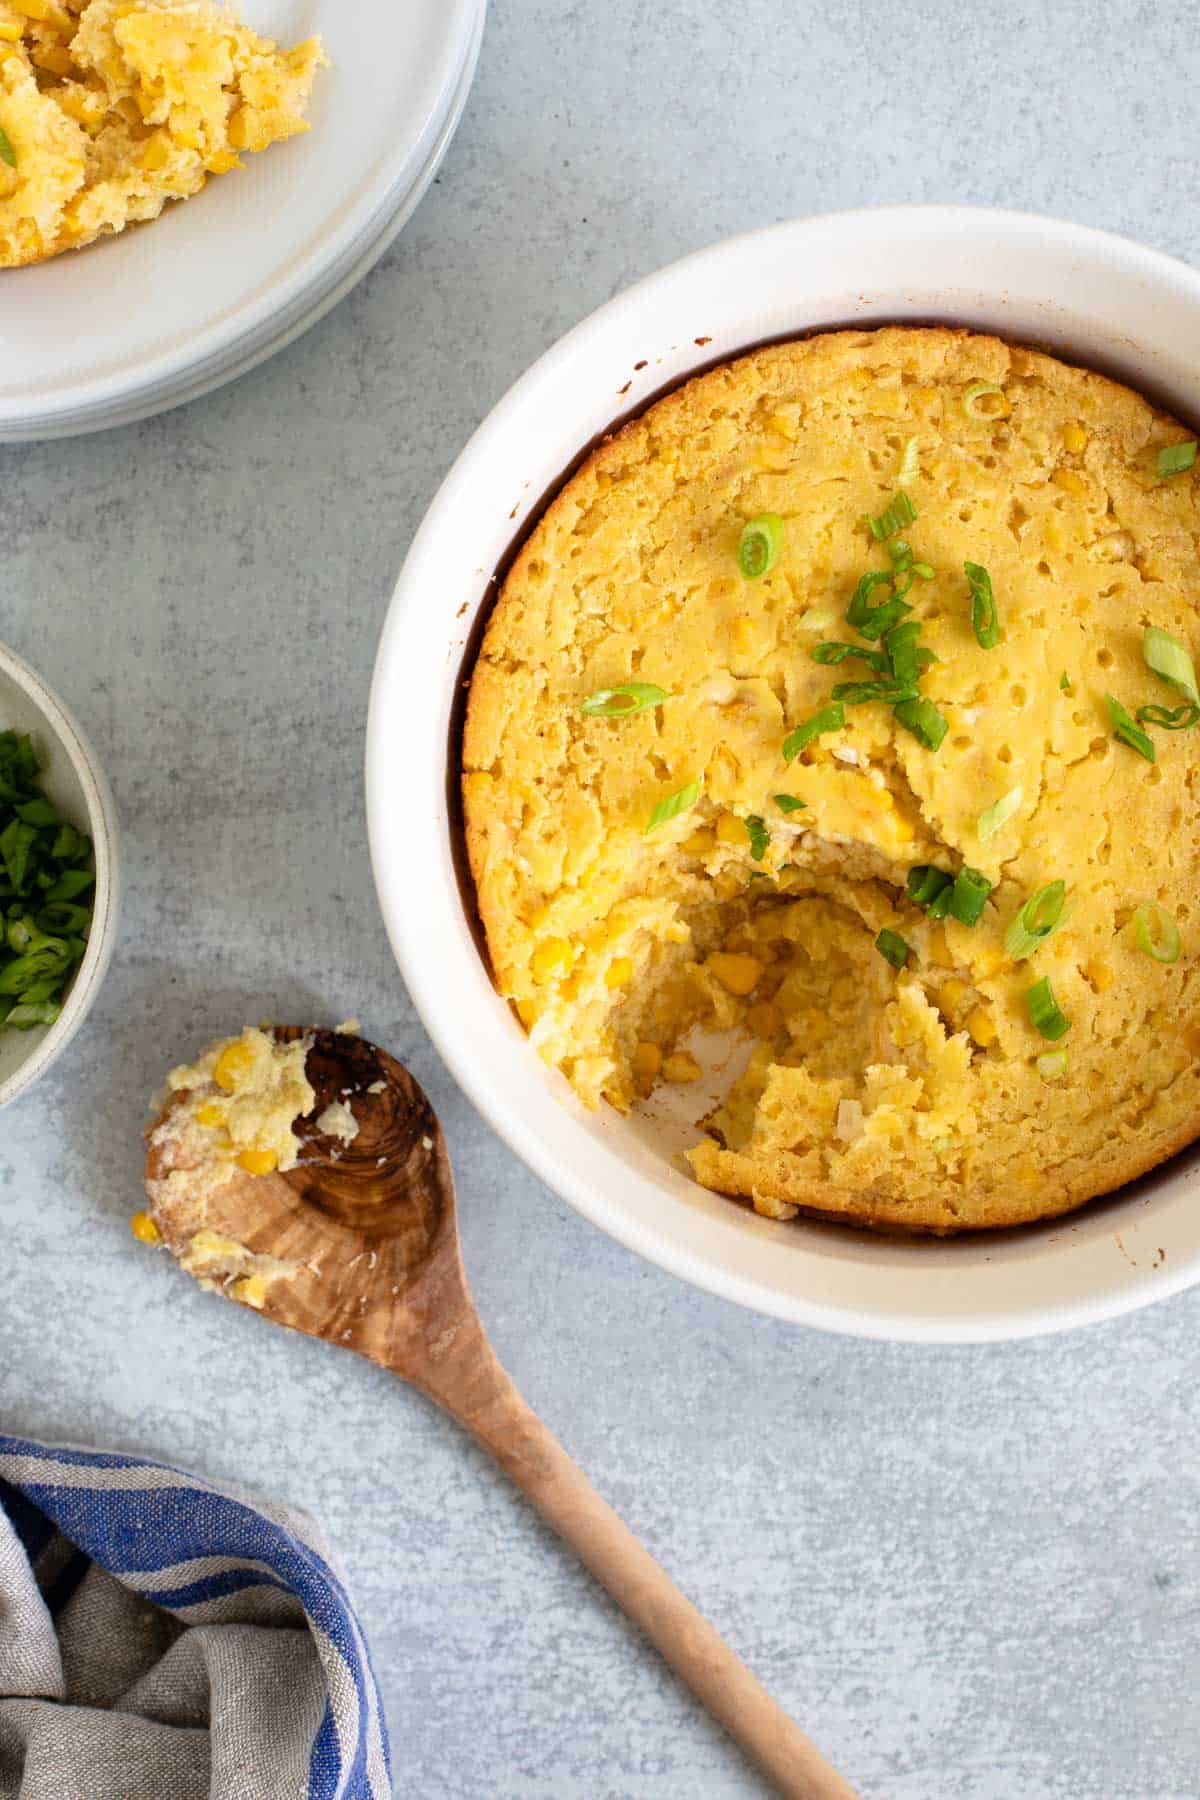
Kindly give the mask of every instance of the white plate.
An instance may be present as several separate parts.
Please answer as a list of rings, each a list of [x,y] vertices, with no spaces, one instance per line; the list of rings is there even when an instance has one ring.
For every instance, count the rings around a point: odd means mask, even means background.
[[[379,256],[433,174],[465,100],[482,29],[485,0],[241,0],[247,22],[286,43],[320,32],[334,66],[318,73],[310,113],[313,131],[246,159],[245,170],[211,180],[200,195],[168,207],[158,221],[28,269],[0,273],[0,441],[21,441],[118,423],[193,396],[258,361],[317,317]]]
[[[446,758],[465,649],[500,561],[551,485],[622,407],[639,407],[662,385],[767,338],[836,325],[939,319],[1048,343],[1171,399],[1185,419],[1200,420],[1200,275],[1131,242],[1071,225],[1006,212],[937,207],[886,209],[798,221],[714,246],[641,282],[570,332],[502,399],[453,467],[409,551],[383,635],[373,687],[367,746],[368,810],[376,878],[387,926],[408,988],[437,1047],[480,1110],[534,1170],[585,1215],[630,1248],[716,1294],[786,1319],[866,1336],[949,1342],[1017,1337],[1107,1318],[1200,1280],[1200,1146],[1129,1190],[1044,1227],[913,1245],[819,1223],[775,1224],[698,1187],[673,1162],[670,1130],[643,1116],[585,1111],[559,1075],[544,1068],[490,983],[473,938],[456,875]]]
[[[53,1025],[22,1033],[0,1031],[0,1108],[28,1089],[58,1058],[79,1028],[97,996],[111,959],[117,933],[119,902],[117,818],[113,798],[95,753],[73,717],[31,667],[0,645],[0,729],[30,733],[43,762],[41,780],[45,793],[69,820],[92,836],[95,851],[96,881],[92,924],[86,954],[67,992],[59,1018]]]

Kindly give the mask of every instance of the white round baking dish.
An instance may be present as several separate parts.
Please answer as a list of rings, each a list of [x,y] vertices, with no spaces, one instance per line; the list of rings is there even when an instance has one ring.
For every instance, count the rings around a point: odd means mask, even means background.
[[[27,1091],[60,1056],[83,1023],[98,994],[112,957],[118,930],[119,899],[117,815],[110,788],[94,752],[77,722],[34,670],[0,644],[0,729],[30,733],[43,763],[41,782],[47,795],[69,820],[93,838],[96,873],[93,917],[86,953],[67,991],[59,1018],[50,1026],[21,1033],[0,1031],[0,1108]]]
[[[1045,345],[1122,377],[1191,419],[1200,418],[1200,276],[1180,263],[1115,236],[1037,217],[979,208],[884,208],[796,221],[721,243],[669,267],[613,300],[561,340],[513,388],[482,425],[446,479],[408,553],[383,634],[373,686],[367,745],[368,813],[378,891],[403,978],[434,1041],[464,1089],[517,1154],[584,1215],[640,1254],[713,1293],[788,1320],[865,1336],[944,1342],[1005,1339],[1062,1329],[1111,1316],[1181,1290],[1200,1277],[1200,1150],[1194,1148],[1120,1195],[1041,1228],[915,1244],[816,1223],[775,1224],[695,1185],[671,1160],[672,1142],[645,1120],[584,1110],[560,1075],[543,1067],[492,986],[478,951],[456,864],[453,724],[467,649],[499,564],[548,491],[591,441],[666,385],[763,340],[828,327],[917,319],[962,324]]]

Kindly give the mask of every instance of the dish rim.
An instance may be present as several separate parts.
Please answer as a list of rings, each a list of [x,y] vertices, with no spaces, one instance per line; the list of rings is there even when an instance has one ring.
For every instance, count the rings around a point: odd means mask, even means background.
[[[394,953],[422,1022],[465,1093],[522,1161],[577,1210],[631,1250],[710,1293],[782,1319],[850,1335],[895,1341],[957,1343],[1013,1340],[1097,1322],[1182,1291],[1200,1279],[1200,1229],[1186,1255],[1143,1267],[1122,1247],[1130,1273],[1072,1298],[1013,1305],[971,1315],[921,1315],[920,1308],[826,1304],[818,1293],[781,1293],[699,1251],[652,1212],[639,1218],[607,1199],[572,1158],[550,1151],[520,1114],[521,1089],[535,1093],[536,1059],[528,1055],[528,1079],[510,1079],[483,1065],[470,1029],[446,1002],[446,984],[431,965],[426,932],[405,904],[412,872],[395,853],[394,792],[385,767],[390,731],[385,712],[394,683],[413,667],[412,618],[429,592],[438,547],[452,518],[461,529],[465,496],[536,394],[584,364],[590,343],[674,282],[700,288],[720,264],[809,235],[916,230],[963,237],[1033,234],[1052,253],[1108,264],[1140,286],[1168,289],[1200,316],[1200,275],[1175,259],[1115,234],[1023,212],[979,207],[875,207],[813,215],[721,240],[653,273],[604,304],[552,345],[506,392],[468,442],[429,507],[401,570],[382,631],[371,694],[366,747],[368,825],[376,885]],[[1114,1198],[1016,1233],[976,1234],[1003,1261],[1017,1267],[1035,1261],[1041,1248],[1096,1222],[1105,1210],[1122,1212],[1116,1243],[1139,1226],[1133,1206],[1151,1207],[1159,1191],[1200,1171],[1200,1141]],[[781,335],[801,336],[853,323],[833,309],[819,323],[797,324]],[[478,592],[460,609],[474,617],[483,610],[498,562],[494,558]],[[510,535],[523,535],[545,505],[544,495],[524,508]],[[765,338],[748,328],[741,344],[723,346],[716,360],[725,362]],[[929,1274],[941,1244],[905,1247]],[[564,426],[561,468],[567,472],[588,446],[567,446]],[[457,670],[464,652],[450,625],[448,658]],[[1126,373],[1122,378],[1152,395],[1153,381]],[[606,431],[625,419],[616,396]],[[865,325],[896,321],[883,307]],[[941,312],[942,323],[964,324],[947,305]],[[611,1153],[633,1179],[632,1157]],[[970,328],[1004,334],[1003,326],[978,322]],[[659,389],[638,398],[635,412],[652,403]],[[1159,354],[1126,338],[1135,355]],[[1007,334],[1018,342],[1033,335],[1014,328]],[[1020,1239],[1019,1254],[1008,1256],[1012,1236]],[[459,898],[459,923],[470,925]],[[555,1096],[570,1114],[569,1096]],[[578,409],[566,408],[574,429]],[[1105,361],[1098,341],[1094,361]]]

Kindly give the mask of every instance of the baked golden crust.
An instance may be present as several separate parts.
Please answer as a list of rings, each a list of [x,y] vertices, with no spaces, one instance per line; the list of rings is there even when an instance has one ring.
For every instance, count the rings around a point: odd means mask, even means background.
[[[1200,1134],[1200,977],[1196,958],[1200,731],[1156,732],[1154,765],[1113,739],[1105,692],[1129,707],[1179,700],[1144,665],[1143,630],[1156,624],[1193,646],[1200,612],[1200,504],[1195,471],[1161,479],[1156,451],[1189,434],[1126,387],[1039,353],[957,330],[895,328],[831,334],[761,350],[689,382],[600,446],[547,509],[506,578],[473,675],[463,747],[467,844],[499,989],[515,1002],[537,1048],[588,1099],[628,1107],[662,1075],[684,1081],[693,1073],[679,1042],[694,1027],[748,1029],[756,1047],[689,1159],[699,1181],[783,1218],[802,1206],[886,1227],[939,1232],[1011,1225],[1063,1212],[1150,1169]],[[880,703],[847,707],[845,729],[819,737],[788,767],[780,754],[786,733],[824,705],[834,682],[872,671],[816,664],[815,644],[856,638],[843,616],[860,575],[887,562],[861,522],[886,506],[914,437],[912,548],[936,573],[908,596],[936,662],[921,682],[950,724],[939,750],[928,750]],[[903,898],[907,870],[920,863],[979,869],[994,886],[978,925],[931,921]],[[1070,919],[1026,962],[1004,953],[1004,930],[1029,893],[1059,877],[1069,885]],[[786,521],[781,560],[761,581],[745,582],[734,557],[742,523],[767,511]],[[1070,1024],[1067,1073],[1038,1070],[1051,1046],[1033,1030],[1024,994],[1045,976]],[[632,679],[659,685],[671,699],[621,720],[581,716],[585,695]],[[1158,902],[1180,924],[1183,954],[1167,966],[1139,950],[1129,923],[1142,901]],[[994,649],[976,643],[963,562],[990,569],[1004,633]],[[678,818],[646,831],[655,802],[697,781],[702,797]],[[873,946],[880,928],[899,932],[914,952],[898,975]],[[1001,389],[985,417],[963,402],[979,381]],[[984,812],[1017,792],[1010,818],[981,837]],[[785,815],[772,797],[782,790],[805,803]]]
[[[238,156],[309,128],[303,117],[316,69],[326,60],[315,37],[286,52],[239,23],[231,6],[204,0],[0,0],[0,256],[0,269],[27,266],[158,215],[168,200],[192,196],[211,175],[241,167]]]

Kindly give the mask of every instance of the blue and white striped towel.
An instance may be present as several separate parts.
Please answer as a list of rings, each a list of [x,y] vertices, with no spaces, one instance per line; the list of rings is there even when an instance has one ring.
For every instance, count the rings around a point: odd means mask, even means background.
[[[314,1523],[300,1512],[249,1499],[172,1468],[140,1458],[46,1446],[0,1434],[0,1800],[389,1800],[391,1793],[386,1729],[369,1654],[340,1572]]]

